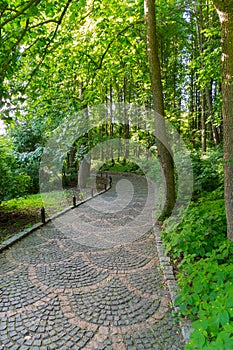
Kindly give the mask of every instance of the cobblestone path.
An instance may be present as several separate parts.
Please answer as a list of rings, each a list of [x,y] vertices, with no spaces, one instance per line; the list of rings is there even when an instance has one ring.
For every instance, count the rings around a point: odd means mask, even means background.
[[[0,300],[0,349],[67,350],[71,349],[100,350],[138,350],[142,349],[171,350],[184,349],[179,325],[173,321],[170,296],[159,267],[159,261],[152,226],[153,199],[155,194],[147,185],[145,180],[132,177],[122,179],[110,190],[61,216],[37,230],[1,253],[0,262],[1,289]]]

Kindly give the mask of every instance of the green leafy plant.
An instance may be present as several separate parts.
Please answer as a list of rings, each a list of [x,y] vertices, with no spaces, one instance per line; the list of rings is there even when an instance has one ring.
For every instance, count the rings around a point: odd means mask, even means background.
[[[5,137],[0,137],[0,155],[1,153],[0,162],[0,202],[14,197],[18,197],[28,194],[31,184],[31,180],[30,176],[25,173],[17,164],[17,160],[14,154],[13,150],[13,146],[9,140],[4,138]]]
[[[221,186],[223,188],[223,153],[222,148],[218,148],[209,150],[203,155],[198,151],[193,151],[191,154],[192,161],[194,174],[194,196],[199,195],[205,191],[210,192],[215,190]]]
[[[179,276],[179,285],[181,288],[178,296],[176,300],[176,305],[179,305],[181,313],[187,316],[194,321],[191,325],[194,329],[189,342],[185,349],[218,349],[221,344],[220,349],[226,350],[230,349],[229,345],[232,344],[233,316],[233,247],[231,243],[226,241],[210,258],[199,260],[195,265],[189,264],[183,269]],[[228,262],[223,264],[221,262],[227,259]]]
[[[226,224],[226,218],[225,214],[224,201],[220,199],[213,201],[204,198],[195,203],[191,204],[181,223],[177,223],[176,218],[168,219],[165,224],[166,226],[165,230],[162,235],[166,244],[167,251],[172,250],[174,258],[183,258],[183,264],[187,259],[192,260],[196,260],[207,256],[213,249],[217,249],[224,238],[225,240]]]
[[[233,243],[226,238],[226,221],[222,188],[220,185],[215,191],[209,192],[205,192],[201,198],[191,203],[186,213],[180,212],[179,215],[182,221],[177,221],[177,218],[171,218],[165,222],[162,234],[166,249],[172,255],[172,260],[179,268],[177,275],[179,290],[175,303],[179,308],[180,316],[187,317],[192,321],[193,332],[191,333],[190,340],[185,346],[185,350],[193,350],[197,349],[204,350],[230,350],[233,346]]]

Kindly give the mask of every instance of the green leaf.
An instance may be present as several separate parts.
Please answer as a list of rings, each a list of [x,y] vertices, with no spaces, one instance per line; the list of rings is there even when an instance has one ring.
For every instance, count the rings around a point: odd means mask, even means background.
[[[227,311],[226,310],[222,310],[219,314],[219,321],[222,326],[226,325],[229,321],[229,315]]]
[[[225,342],[225,349],[233,349],[233,338],[228,338],[230,339],[226,339]]]
[[[175,299],[174,304],[175,306],[179,306],[182,302],[183,301],[183,297],[180,295],[178,295]]]
[[[226,323],[228,324],[224,325],[224,327],[223,327],[226,332],[231,333],[233,334],[233,324],[231,323]]]
[[[200,278],[201,277],[196,277],[198,278],[195,278],[193,282],[193,286],[196,294],[197,292],[198,294],[201,293],[202,289],[203,290],[204,285]]]
[[[232,295],[228,296],[228,297],[226,301],[226,307],[229,308],[233,307],[233,295]]]
[[[209,324],[209,331],[214,334],[216,334],[218,332],[219,326],[219,319],[216,317],[212,317],[211,319],[210,317]]]
[[[204,319],[201,319],[192,323],[192,327],[195,329],[200,331],[201,329],[205,329],[205,331],[208,327],[208,322],[207,318],[202,318]]]
[[[201,333],[197,331],[193,331],[195,332],[191,333],[190,339],[194,342],[194,344],[200,347],[201,348],[206,343],[206,339],[204,335]]]

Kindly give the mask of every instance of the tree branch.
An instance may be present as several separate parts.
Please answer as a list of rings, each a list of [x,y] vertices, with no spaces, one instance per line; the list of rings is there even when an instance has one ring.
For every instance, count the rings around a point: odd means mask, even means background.
[[[42,22],[39,23],[34,25],[30,26],[29,30],[43,25],[45,24],[52,23],[57,23],[58,25],[58,20],[55,20],[52,19]]]
[[[9,53],[8,57],[11,56],[2,66],[2,68],[0,74],[1,75],[3,75],[6,70],[9,66],[11,61],[12,61],[15,56],[15,52],[17,47],[25,35],[28,29],[29,23],[29,19],[27,19],[25,27],[20,36],[10,50]],[[12,56],[11,53],[14,53]]]
[[[135,24],[144,24],[144,20],[142,20],[131,24],[124,28],[118,33],[115,36],[109,43],[107,46],[107,47],[102,56],[99,63],[98,69],[101,69],[102,67],[103,62],[105,57],[107,53],[114,41],[116,41],[123,33],[129,29],[129,28],[134,27]]]
[[[72,2],[72,0],[68,0],[65,7],[64,8],[58,21],[57,20],[57,25],[55,30],[52,36],[52,37],[47,44],[44,50],[44,52],[40,61],[34,69],[30,75],[30,77],[24,89],[24,93],[31,82],[36,72],[44,61],[45,58],[47,54],[48,49],[52,42],[55,38],[59,28],[60,24],[61,24],[64,17],[69,7]]]
[[[21,15],[24,14],[25,11],[33,5],[37,6],[41,1],[42,0],[31,0],[24,8],[16,13],[16,14],[9,18],[4,21],[0,26],[0,28],[1,28]]]
[[[113,39],[108,43],[107,47],[101,57],[99,62],[97,66],[94,74],[92,78],[92,80],[94,79],[97,73],[97,71],[101,69],[103,64],[104,59],[113,43],[125,32],[130,28],[133,27],[137,24],[144,24],[144,20],[141,20],[134,23],[130,24],[115,35]]]

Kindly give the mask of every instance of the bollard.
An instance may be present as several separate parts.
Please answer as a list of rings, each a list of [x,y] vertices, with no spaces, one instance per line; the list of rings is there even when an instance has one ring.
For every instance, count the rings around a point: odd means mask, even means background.
[[[77,197],[73,196],[73,206],[76,207],[76,198]]]
[[[92,187],[91,192],[91,197],[95,196],[94,195],[94,191]]]
[[[105,182],[104,187],[105,192],[107,189],[107,184]]]
[[[41,209],[41,220],[44,225],[46,223],[45,214],[45,209],[43,206]]]
[[[109,176],[109,180],[110,188],[112,185],[112,178],[113,177]]]

